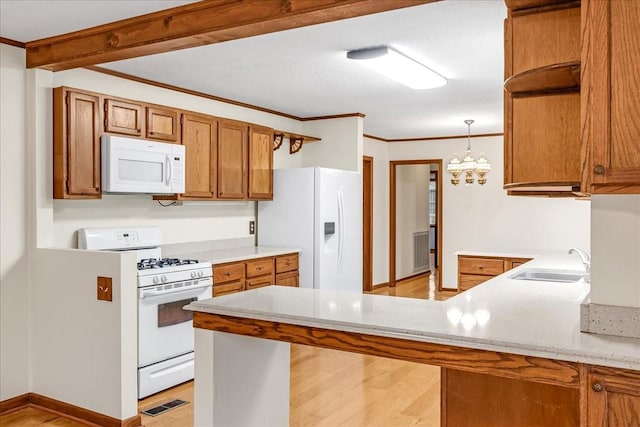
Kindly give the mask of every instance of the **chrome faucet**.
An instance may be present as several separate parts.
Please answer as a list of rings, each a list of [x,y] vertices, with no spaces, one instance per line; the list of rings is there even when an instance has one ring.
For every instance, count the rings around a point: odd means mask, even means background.
[[[570,254],[575,253],[579,256],[585,268],[585,272],[583,276],[585,283],[590,283],[590,279],[591,257],[589,253],[578,248],[571,248],[568,253]]]

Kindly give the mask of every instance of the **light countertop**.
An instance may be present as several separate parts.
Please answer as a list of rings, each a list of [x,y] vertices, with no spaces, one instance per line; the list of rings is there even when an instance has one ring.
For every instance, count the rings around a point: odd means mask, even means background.
[[[209,261],[213,264],[219,264],[238,261],[295,253],[299,252],[299,249],[293,248],[272,247],[260,246],[251,246],[245,247],[229,248],[187,253],[181,254],[181,257],[187,259],[195,259],[201,261]]]
[[[541,255],[524,265],[503,274],[445,301],[424,300],[376,295],[273,286],[195,302],[188,307],[196,311],[274,321],[306,326],[409,339],[419,341],[543,357],[553,359],[640,370],[640,340],[636,339],[584,333],[580,332],[580,304],[589,292],[589,285],[581,281],[574,283],[557,283],[517,280],[509,278],[521,270],[533,267],[584,271],[578,256],[559,253],[552,255]]]

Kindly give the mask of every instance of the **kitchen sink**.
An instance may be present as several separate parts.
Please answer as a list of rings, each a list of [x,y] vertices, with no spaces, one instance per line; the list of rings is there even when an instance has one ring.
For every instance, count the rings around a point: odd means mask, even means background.
[[[571,283],[577,282],[582,279],[584,273],[580,271],[570,270],[557,270],[535,269],[525,269],[509,278],[517,280],[542,281],[550,282]]]

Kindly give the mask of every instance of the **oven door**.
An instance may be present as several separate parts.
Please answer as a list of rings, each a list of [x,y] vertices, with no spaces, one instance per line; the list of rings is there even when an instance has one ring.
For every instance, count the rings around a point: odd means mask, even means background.
[[[138,367],[142,367],[180,355],[194,351],[194,334],[192,324],[192,312],[182,308],[193,301],[209,298],[213,295],[210,279],[201,285],[173,292],[160,291],[156,292],[154,286],[139,289],[138,324]]]

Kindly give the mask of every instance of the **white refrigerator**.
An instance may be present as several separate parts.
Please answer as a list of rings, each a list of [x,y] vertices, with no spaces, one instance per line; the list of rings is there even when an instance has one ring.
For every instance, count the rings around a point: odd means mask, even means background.
[[[300,275],[300,287],[357,292],[362,292],[362,176],[355,172],[315,167],[309,168],[279,169],[274,170],[274,197],[272,201],[258,202],[257,238],[259,246],[275,246],[294,247],[300,249],[299,269]]]

